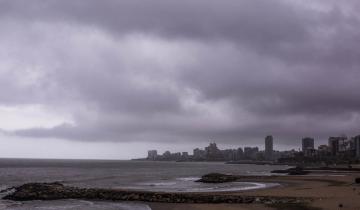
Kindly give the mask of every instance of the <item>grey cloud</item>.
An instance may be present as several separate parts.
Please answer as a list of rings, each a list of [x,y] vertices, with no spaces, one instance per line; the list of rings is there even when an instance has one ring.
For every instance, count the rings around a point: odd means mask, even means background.
[[[18,73],[3,72],[0,79],[10,92],[0,91],[1,104],[38,103],[56,107],[65,107],[74,117],[75,125],[64,124],[50,128],[34,128],[15,131],[14,135],[43,138],[59,138],[86,141],[156,141],[164,142],[179,141],[194,142],[214,138],[229,142],[262,142],[263,135],[274,134],[282,144],[292,144],[303,135],[312,135],[322,139],[340,133],[356,134],[360,111],[359,78],[359,17],[356,13],[347,11],[334,1],[325,2],[315,1],[330,9],[314,9],[303,3],[277,0],[271,1],[204,1],[156,1],[151,3],[139,0],[119,1],[26,1],[0,1],[0,18],[5,30],[0,32],[8,41],[1,42],[10,49],[10,59],[1,54]],[[31,84],[23,85],[17,79],[30,74],[22,68],[29,68],[43,74]],[[360,6],[354,1],[348,1],[341,6]],[[9,65],[2,64],[0,69],[7,69]]]
[[[61,21],[93,25],[118,33],[127,33],[136,32],[157,34],[169,38],[174,37],[196,39],[202,40],[208,38],[223,40],[232,40],[239,41],[243,44],[257,45],[262,48],[270,47],[277,44],[304,40],[307,35],[306,29],[302,22],[306,17],[298,16],[293,5],[282,1],[253,1],[249,0],[243,1],[229,0],[220,2],[213,0],[199,0],[195,1],[187,0],[181,2],[173,0],[163,0],[152,2],[137,0],[116,1],[112,0],[100,1],[84,1],[78,0],[64,3],[56,0],[47,1],[39,0],[35,3],[22,0],[2,1],[3,16],[28,20],[47,21]]]
[[[223,1],[207,0],[187,1],[163,0],[151,2],[140,0],[113,1],[115,0],[97,1],[85,1],[78,0],[65,3],[61,1],[53,0],[49,1],[37,0],[36,3],[21,0],[2,1],[3,16],[28,21],[40,21],[61,22],[99,27],[116,34],[141,33],[154,34],[164,38],[177,39],[214,40],[231,41],[243,47],[248,47],[252,50],[272,56],[280,56],[291,62],[316,62],[320,60],[332,63],[336,57],[336,64],[354,62],[358,60],[354,53],[359,54],[358,50],[347,45],[356,41],[358,32],[359,18],[353,14],[346,14],[335,2],[328,3],[332,9],[328,12],[316,11],[289,1],[276,0],[270,1],[241,1],[231,0]],[[328,32],[335,31],[330,40],[327,40]],[[357,5],[357,2],[350,1],[342,4]]]

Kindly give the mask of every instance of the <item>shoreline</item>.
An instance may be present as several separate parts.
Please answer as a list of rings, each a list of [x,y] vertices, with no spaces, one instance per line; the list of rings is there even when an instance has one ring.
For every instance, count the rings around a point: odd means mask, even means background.
[[[112,188],[114,189],[126,191],[152,192],[163,193],[202,193],[207,194],[207,193],[211,194],[215,193],[230,193],[246,191],[253,190],[265,189],[270,188],[281,187],[281,183],[275,183],[266,181],[262,182],[248,181],[234,181],[232,186],[227,186],[215,187],[215,185],[211,185],[211,184],[206,188],[197,188],[189,189],[185,190],[177,188],[178,189],[158,189],[160,190],[153,189],[131,188],[133,187],[125,188]]]
[[[252,177],[250,176],[242,177],[244,181],[252,181],[254,180],[264,182],[278,182],[282,184],[281,187],[261,189],[238,192],[228,192],[228,194],[250,196],[274,196],[280,198],[286,196],[299,199],[300,203],[263,203],[259,204],[255,203],[247,204],[223,204],[219,205],[211,204],[171,204],[149,203],[147,204],[154,210],[179,210],[183,209],[192,210],[205,210],[209,209],[214,210],[231,210],[235,209],[240,210],[283,210],[292,209],[315,210],[353,210],[360,209],[360,185],[354,183],[355,178],[360,175],[359,173],[344,173],[338,172],[336,176],[332,173],[323,172],[318,174],[287,176],[289,175],[279,176],[258,176]],[[301,200],[302,198],[306,198],[306,200]]]
[[[274,196],[243,195],[237,194],[241,191],[227,192],[209,192],[205,193],[193,192],[177,192],[173,193],[169,192],[156,192],[127,190],[107,189],[93,188],[82,188],[67,186],[57,182],[53,183],[30,183],[15,187],[13,192],[2,198],[5,200],[21,201],[42,200],[78,199],[90,200],[119,201],[137,201],[146,202],[169,203],[235,203],[242,204],[255,203],[259,204],[264,203],[297,203],[309,200],[309,198],[295,198],[287,196],[280,197]]]
[[[237,176],[239,181],[244,182],[276,183],[280,183],[281,186],[266,188],[237,191],[211,192],[190,192],[172,193],[126,190],[118,190],[83,188],[77,188],[63,185],[59,183],[50,183],[26,184],[17,188],[16,192],[6,199],[17,200],[43,200],[66,199],[101,200],[108,201],[127,201],[144,203],[151,207],[152,210],[178,210],[182,209],[193,210],[229,210],[236,209],[241,210],[280,209],[287,209],[278,207],[282,205],[294,206],[299,205],[303,209],[321,209],[338,210],[340,205],[346,210],[360,209],[360,185],[354,183],[355,178],[360,175],[359,173],[346,173],[340,171],[336,173],[322,171],[315,174],[305,175],[294,175],[250,176]]]

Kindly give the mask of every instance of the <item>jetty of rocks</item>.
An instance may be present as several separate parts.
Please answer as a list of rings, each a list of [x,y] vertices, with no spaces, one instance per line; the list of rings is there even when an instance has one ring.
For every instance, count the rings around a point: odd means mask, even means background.
[[[177,203],[263,203],[267,204],[282,203],[300,203],[305,202],[309,199],[304,198],[282,197],[258,196],[248,196],[222,193],[224,194],[210,193],[177,193],[159,192],[137,191],[110,189],[86,188],[82,188],[67,186],[57,182],[52,183],[28,183],[14,188],[11,193],[4,197],[4,199],[20,201],[35,200],[46,200],[69,199],[103,200],[122,201],[135,201],[154,202]]]

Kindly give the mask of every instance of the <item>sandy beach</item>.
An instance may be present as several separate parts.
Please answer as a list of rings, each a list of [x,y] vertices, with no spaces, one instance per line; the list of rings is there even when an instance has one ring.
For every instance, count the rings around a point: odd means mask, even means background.
[[[290,197],[299,198],[309,198],[311,201],[300,209],[308,209],[315,210],[319,209],[330,210],[337,210],[341,209],[348,210],[355,210],[360,209],[360,185],[354,185],[354,178],[360,175],[356,173],[349,174],[345,173],[328,174],[330,173],[319,173],[315,174],[302,176],[267,176],[243,177],[243,181],[260,182],[270,182],[281,183],[280,187],[237,192],[228,192],[228,194],[262,196]],[[178,210],[182,209],[191,210],[231,210],[235,209],[240,210],[281,209],[292,209],[294,208],[275,205],[271,206],[264,204],[173,204],[149,203],[149,204],[153,210]]]
[[[251,204],[174,204],[164,203],[150,203],[149,206],[150,206],[152,210],[271,210],[272,208],[267,207],[263,205],[255,204],[249,205]]]

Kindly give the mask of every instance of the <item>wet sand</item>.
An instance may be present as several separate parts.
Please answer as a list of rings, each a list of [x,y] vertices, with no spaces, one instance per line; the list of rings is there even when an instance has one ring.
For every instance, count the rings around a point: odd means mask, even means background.
[[[317,207],[328,210],[337,210],[342,209],[351,210],[360,210],[360,185],[355,185],[354,182],[355,177],[360,176],[360,174],[337,174],[340,176],[334,176],[323,173],[325,174],[302,176],[293,176],[279,177],[272,180],[276,181],[283,182],[285,186],[279,188],[263,189],[239,193],[237,194],[250,195],[260,195],[277,196],[306,197],[312,198],[313,200],[310,204],[310,206]],[[340,209],[338,205],[343,205]]]
[[[243,177],[242,181],[261,182],[266,182],[281,183],[282,187],[278,187],[238,192],[227,192],[226,194],[244,195],[263,196],[290,197],[299,198],[311,198],[307,206],[315,207],[326,210],[360,210],[360,185],[353,184],[355,177],[360,177],[360,173],[344,173],[330,174],[325,172],[316,174],[303,176],[271,176]],[[231,210],[235,209],[240,210],[244,210],[277,209],[275,208],[271,208],[263,204],[175,204],[149,203],[149,206],[154,210],[178,210],[182,209],[191,210]]]
[[[279,176],[236,176],[236,180],[242,182],[267,183],[280,183],[280,186],[269,188],[265,188],[243,191],[216,192],[196,193],[181,193],[149,192],[113,189],[81,188],[66,186],[59,182],[51,183],[28,183],[15,188],[14,192],[7,195],[3,198],[17,201],[32,200],[80,199],[101,200],[144,202],[154,210],[231,210],[235,209],[240,210],[279,209],[318,210],[322,209],[329,210],[360,210],[360,185],[354,183],[356,177],[360,177],[360,172],[354,172],[350,173],[345,171],[335,173],[327,171],[318,172],[307,175]]]
[[[150,206],[152,210],[271,210],[272,208],[265,207],[264,205],[254,204],[251,205],[247,204],[181,204],[161,203],[150,203],[149,206]]]

